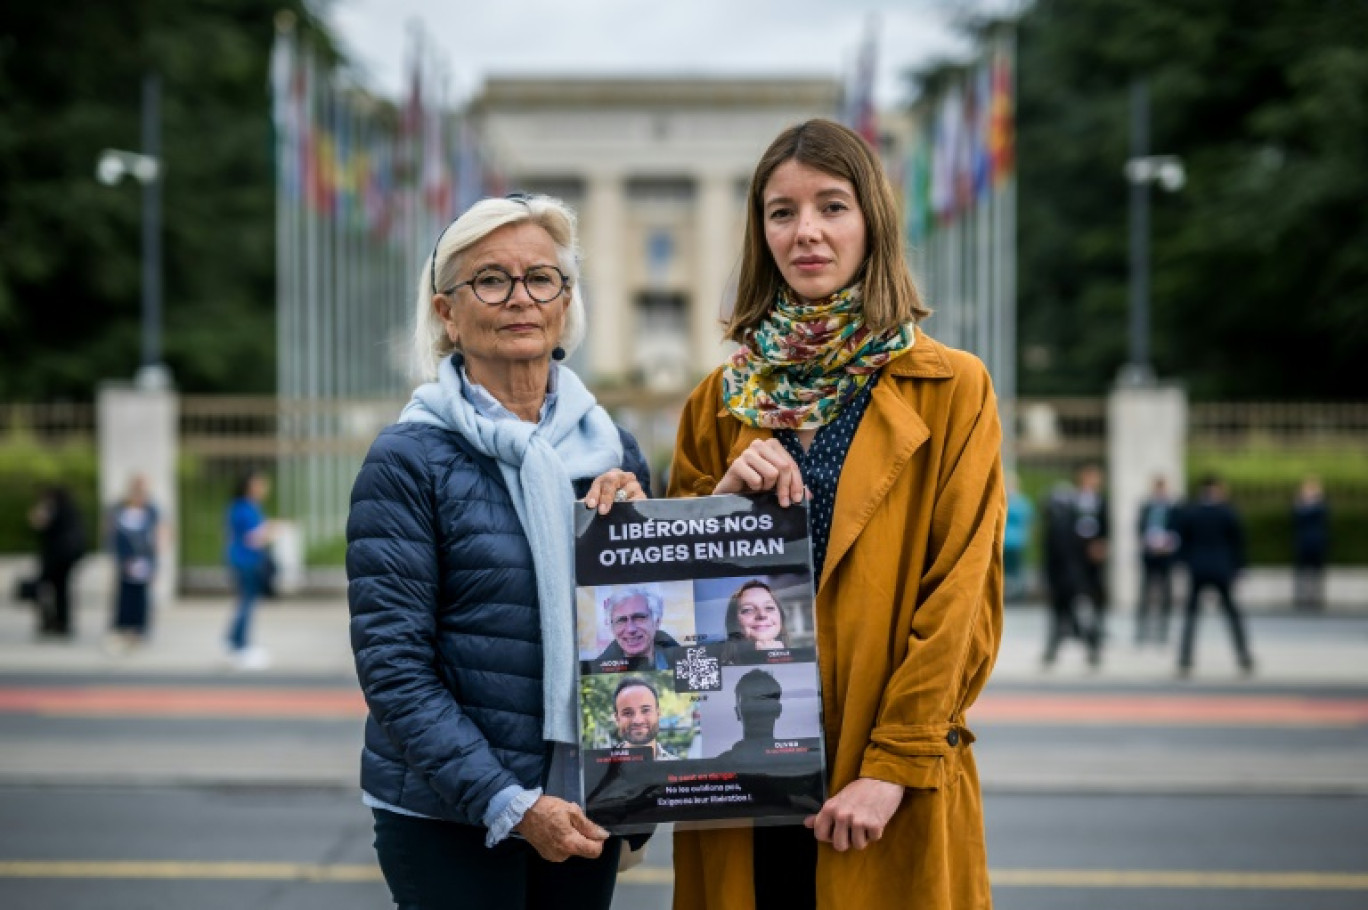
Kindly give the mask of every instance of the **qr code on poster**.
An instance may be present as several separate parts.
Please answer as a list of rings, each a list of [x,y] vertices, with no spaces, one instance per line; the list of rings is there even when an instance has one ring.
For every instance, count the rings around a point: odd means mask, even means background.
[[[722,687],[721,682],[720,659],[706,647],[684,648],[684,656],[675,662],[674,668],[675,678],[675,688],[677,692],[697,692],[720,691]]]

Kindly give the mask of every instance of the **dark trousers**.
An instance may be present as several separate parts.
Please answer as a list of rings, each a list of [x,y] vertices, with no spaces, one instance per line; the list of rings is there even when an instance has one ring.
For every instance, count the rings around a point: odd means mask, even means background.
[[[384,877],[399,910],[562,910],[609,910],[615,885],[621,839],[610,837],[598,859],[572,857],[561,864],[544,861],[528,843],[512,836],[491,849],[484,846],[485,830],[479,827],[410,817],[374,808],[375,848]]]
[[[806,826],[780,826],[758,827],[753,830],[753,865],[756,910],[816,910],[816,894],[817,841],[812,830]]]
[[[1055,661],[1059,647],[1065,639],[1072,637],[1077,638],[1087,647],[1089,663],[1095,665],[1099,664],[1104,633],[1105,607],[1102,600],[1085,591],[1092,612],[1090,624],[1084,624],[1077,610],[1077,593],[1065,586],[1060,586],[1051,591],[1051,617],[1043,663],[1051,664]]]
[[[1088,601],[1092,610],[1091,623],[1087,631],[1086,638],[1089,650],[1089,661],[1095,665],[1099,662],[1105,636],[1106,613],[1108,608],[1104,576],[1105,563],[1088,560],[1084,563],[1082,594]]]
[[[1252,663],[1242,616],[1232,597],[1230,579],[1193,577],[1185,612],[1179,660],[1179,668],[1190,669],[1192,665],[1195,640],[1195,629],[1202,592],[1209,588],[1217,593],[1220,606],[1226,617],[1237,658],[1242,668],[1249,669]]]
[[[1161,643],[1167,641],[1172,607],[1172,561],[1167,558],[1144,558],[1141,587],[1137,610],[1135,639],[1137,644],[1152,639]]]
[[[70,585],[70,581],[75,563],[54,565],[46,567],[41,577],[40,582],[38,605],[39,609],[39,634],[68,637],[72,635]]]
[[[150,584],[121,579],[118,589],[113,627],[115,631],[143,635],[147,632],[149,608]]]
[[[261,591],[261,571],[255,568],[231,567],[231,571],[235,580],[238,596],[235,610],[227,634],[227,641],[230,648],[235,651],[240,651],[248,647],[250,639],[250,627],[255,606]]]
[[[1299,555],[1298,560],[1294,565],[1293,584],[1293,601],[1295,609],[1304,610],[1323,610],[1325,605],[1325,559],[1319,556],[1308,558]]]
[[[1074,607],[1075,595],[1072,589],[1060,585],[1051,587],[1050,620],[1044,657],[1044,662],[1049,664],[1054,662],[1059,648],[1063,641],[1071,637],[1083,637],[1077,614]]]

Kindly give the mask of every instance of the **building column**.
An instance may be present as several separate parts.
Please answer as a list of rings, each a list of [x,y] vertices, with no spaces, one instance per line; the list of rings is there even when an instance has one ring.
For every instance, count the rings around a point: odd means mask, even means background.
[[[733,269],[739,267],[741,238],[733,234],[735,210],[732,198],[736,178],[726,173],[703,173],[697,175],[697,207],[695,220],[697,268],[694,285],[697,293],[689,305],[691,370],[700,375],[706,374],[722,362],[728,349],[723,340],[721,313],[725,295],[735,291],[727,287]],[[730,309],[732,300],[725,302]]]
[[[177,464],[179,411],[177,394],[171,389],[141,389],[122,384],[109,383],[100,387],[97,402],[97,426],[99,469],[99,501],[102,508],[108,508],[123,497],[133,476],[140,474],[146,478],[150,500],[157,508],[164,531],[163,550],[159,553],[157,575],[153,585],[153,610],[173,605],[178,583],[179,557]]]
[[[1173,385],[1118,386],[1110,394],[1107,405],[1108,435],[1107,441],[1108,461],[1107,477],[1110,533],[1109,593],[1112,605],[1130,613],[1137,606],[1140,580],[1140,553],[1137,526],[1140,505],[1148,494],[1155,476],[1163,476],[1175,497],[1181,496],[1186,487],[1185,466],[1187,427],[1187,398],[1184,389]]]
[[[582,242],[585,258],[583,269],[588,332],[586,338],[588,374],[584,379],[589,383],[619,380],[626,376],[631,367],[631,342],[635,321],[625,287],[624,239],[625,235],[625,203],[622,176],[614,172],[601,172],[588,175],[584,214],[584,232]]]

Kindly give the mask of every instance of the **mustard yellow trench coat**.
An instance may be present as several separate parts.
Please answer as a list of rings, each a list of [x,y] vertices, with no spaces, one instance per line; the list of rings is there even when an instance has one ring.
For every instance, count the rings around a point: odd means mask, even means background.
[[[990,378],[980,360],[919,334],[913,349],[884,367],[843,466],[816,607],[830,794],[861,776],[900,783],[909,789],[881,839],[862,851],[839,852],[819,844],[816,888],[819,909],[965,910],[991,907],[979,782],[964,717],[991,673],[1002,632],[1002,539],[1005,510],[1000,424]],[[695,388],[683,412],[670,478],[669,496],[708,496],[740,451],[772,433],[743,425],[722,406],[720,368]],[[674,905],[677,910],[754,910],[751,829],[676,832]]]

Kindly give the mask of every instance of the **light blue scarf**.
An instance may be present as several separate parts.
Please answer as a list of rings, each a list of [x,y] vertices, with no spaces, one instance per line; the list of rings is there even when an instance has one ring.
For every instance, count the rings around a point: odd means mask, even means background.
[[[575,499],[572,480],[595,477],[622,464],[623,450],[616,426],[576,375],[569,369],[553,364],[558,371],[556,404],[539,425],[513,419],[491,420],[479,414],[462,393],[461,372],[450,357],[440,363],[437,381],[419,386],[401,415],[400,422],[421,422],[458,433],[479,452],[496,460],[532,552],[540,607],[543,657],[544,739],[572,744],[576,739],[574,678],[575,646],[573,614],[575,601],[573,508]]]

